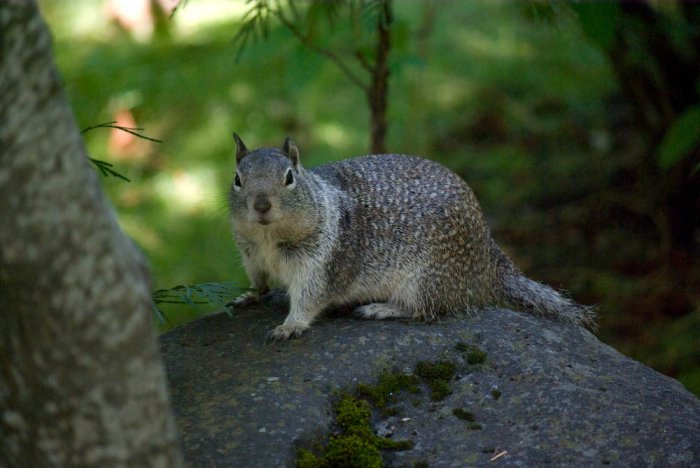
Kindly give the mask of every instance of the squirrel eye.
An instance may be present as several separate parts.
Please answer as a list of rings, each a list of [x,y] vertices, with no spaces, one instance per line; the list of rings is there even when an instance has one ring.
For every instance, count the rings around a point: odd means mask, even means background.
[[[293,173],[291,169],[287,169],[287,171],[285,177],[285,185],[288,186],[292,185],[294,182],[294,178]]]
[[[235,186],[240,188],[242,186],[240,177],[238,172],[236,172],[234,180],[234,184]]]

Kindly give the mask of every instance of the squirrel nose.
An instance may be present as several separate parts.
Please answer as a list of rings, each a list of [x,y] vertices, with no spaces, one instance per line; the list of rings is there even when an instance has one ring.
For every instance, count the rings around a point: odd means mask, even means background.
[[[267,213],[271,208],[271,204],[267,196],[263,195],[257,195],[253,203],[253,207],[258,213],[263,214]]]

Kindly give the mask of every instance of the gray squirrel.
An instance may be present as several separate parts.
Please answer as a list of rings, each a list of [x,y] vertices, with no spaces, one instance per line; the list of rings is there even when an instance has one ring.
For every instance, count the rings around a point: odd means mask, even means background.
[[[268,340],[280,340],[300,336],[323,310],[331,306],[358,304],[354,315],[368,319],[406,318],[432,319],[445,314],[499,306],[550,316],[579,325],[593,327],[593,308],[580,305],[548,286],[526,278],[502,251],[492,238],[474,193],[460,177],[440,164],[414,156],[391,154],[362,156],[308,169],[302,167],[297,146],[288,137],[281,148],[248,150],[239,136],[233,133],[237,147],[235,176],[229,195],[232,228],[252,289],[230,303],[233,307],[253,303],[269,290],[269,280],[276,280],[286,288],[290,301],[290,311],[284,322],[269,333]]]

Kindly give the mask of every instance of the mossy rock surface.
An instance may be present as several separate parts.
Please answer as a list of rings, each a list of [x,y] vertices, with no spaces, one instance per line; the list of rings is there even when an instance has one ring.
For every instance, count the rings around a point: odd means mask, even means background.
[[[548,464],[561,465],[690,466],[700,464],[700,401],[674,381],[613,350],[589,333],[558,322],[506,310],[487,310],[469,319],[452,318],[430,324],[401,321],[366,321],[345,317],[321,318],[300,340],[264,345],[265,334],[284,319],[288,306],[279,294],[273,294],[263,305],[237,310],[232,318],[222,313],[203,318],[162,335],[161,342],[175,413],[186,458],[191,466],[217,466],[258,467],[293,466],[300,448],[313,450],[331,435],[334,415],[331,406],[338,391],[352,391],[359,383],[374,384],[383,369],[412,374],[418,361],[452,362],[456,370],[449,381],[450,391],[443,400],[432,402],[427,384],[419,383],[420,395],[404,391],[398,399],[399,414],[387,418],[375,413],[372,420],[378,434],[397,440],[412,440],[415,445],[410,450],[381,452],[386,466],[406,466],[427,462],[429,466],[462,466],[487,464],[497,453],[499,465],[536,466]],[[464,353],[455,349],[456,343],[472,343],[488,355],[486,362],[477,366],[468,363]],[[468,422],[451,413],[457,407],[473,416],[482,429],[470,430]]]

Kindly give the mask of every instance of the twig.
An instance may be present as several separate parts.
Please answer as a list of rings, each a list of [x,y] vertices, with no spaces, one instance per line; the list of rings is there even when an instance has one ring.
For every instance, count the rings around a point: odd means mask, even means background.
[[[493,462],[498,459],[504,456],[508,453],[506,450],[503,450],[490,459],[491,462]]]
[[[157,139],[146,136],[137,132],[145,129],[141,128],[133,128],[115,125],[117,121],[111,121],[87,127],[80,132],[82,134],[94,129],[99,128],[113,128],[121,130],[143,139],[157,143],[162,143],[162,141]]]
[[[358,61],[363,68],[371,74],[375,73],[376,69],[376,67],[371,64],[360,50],[356,50],[358,51],[355,51],[354,56]]]
[[[94,158],[88,157],[89,160],[99,169],[103,176],[107,177],[111,176],[119,178],[128,182],[132,182],[127,177],[111,169],[113,166],[112,164],[105,161],[99,160]]]
[[[330,50],[317,45],[310,41],[307,36],[302,33],[284,14],[280,8],[272,11],[273,13],[287,29],[288,29],[305,45],[315,52],[326,57],[336,64],[347,77],[357,86],[365,92],[369,92],[369,87],[339,56]]]

